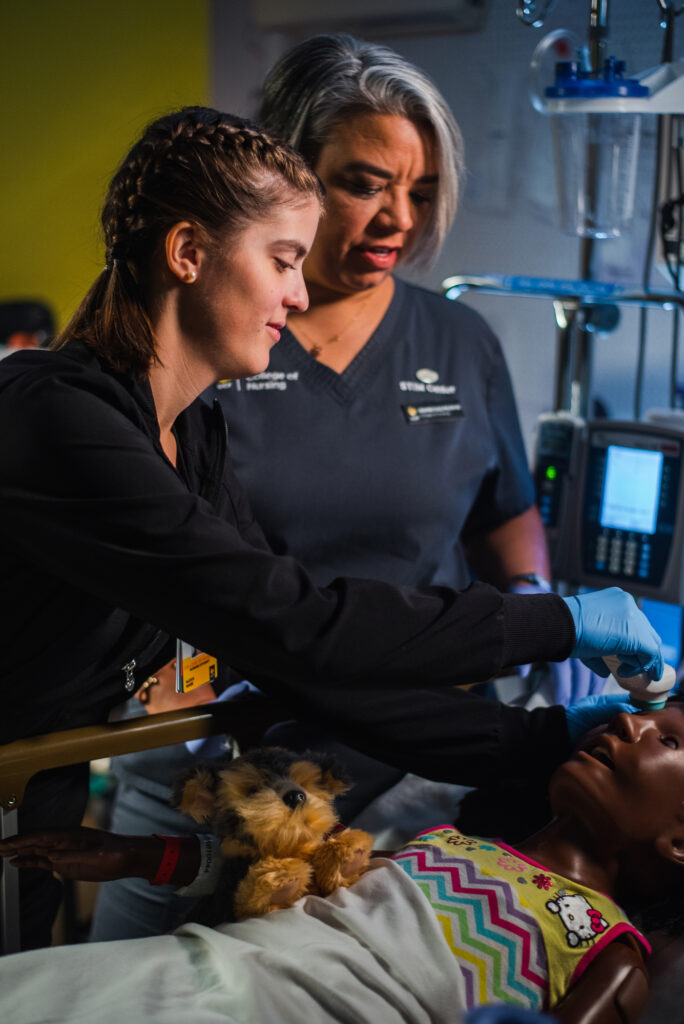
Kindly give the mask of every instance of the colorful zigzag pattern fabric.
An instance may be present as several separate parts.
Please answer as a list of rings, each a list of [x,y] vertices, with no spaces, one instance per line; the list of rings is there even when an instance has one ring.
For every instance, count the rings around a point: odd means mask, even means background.
[[[472,859],[473,841],[469,850],[444,849],[430,843],[430,836],[424,834],[397,854],[393,858],[418,885],[435,910],[446,940],[459,962],[465,982],[468,1007],[489,1003],[507,1003],[530,1009],[543,1009],[548,991],[548,963],[540,927],[535,915],[521,904],[516,887],[509,880],[486,872]]]

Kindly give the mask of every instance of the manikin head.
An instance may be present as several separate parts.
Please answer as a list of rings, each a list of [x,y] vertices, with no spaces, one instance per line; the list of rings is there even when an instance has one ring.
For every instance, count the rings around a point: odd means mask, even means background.
[[[583,838],[588,854],[613,865],[617,901],[627,907],[647,901],[651,907],[666,906],[671,910],[676,906],[679,917],[684,899],[684,700],[674,696],[662,710],[618,715],[606,726],[593,731],[585,737],[575,754],[553,774],[549,788],[552,810],[557,819],[566,819]]]

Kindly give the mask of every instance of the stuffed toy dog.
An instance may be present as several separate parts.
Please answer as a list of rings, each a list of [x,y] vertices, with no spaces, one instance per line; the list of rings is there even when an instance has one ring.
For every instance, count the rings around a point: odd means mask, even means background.
[[[351,885],[366,870],[374,838],[364,831],[347,829],[339,824],[333,805],[335,796],[346,791],[350,786],[339,766],[330,756],[309,752],[300,755],[277,747],[257,749],[230,761],[229,757],[197,763],[176,781],[172,804],[197,822],[206,823],[219,839],[225,861],[218,887],[212,897],[201,900],[189,918],[208,925],[260,915],[287,907],[306,893],[326,895],[338,887]]]

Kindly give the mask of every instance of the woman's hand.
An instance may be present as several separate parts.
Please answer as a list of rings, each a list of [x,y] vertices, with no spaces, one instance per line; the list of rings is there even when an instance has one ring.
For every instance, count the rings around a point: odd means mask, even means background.
[[[584,735],[598,726],[606,724],[619,714],[624,713],[633,713],[637,711],[637,707],[630,703],[628,695],[614,694],[607,695],[590,695],[565,708],[566,719],[571,742],[576,745]]]
[[[576,636],[576,644],[570,656],[579,658],[593,671],[605,678],[610,672],[603,660],[604,655],[616,655],[620,660],[618,675],[629,677],[645,672],[651,679],[659,679],[663,673],[662,647],[660,638],[629,594],[615,586],[603,590],[564,598],[573,618]]]
[[[56,872],[64,878],[100,882],[126,877],[154,878],[164,849],[164,841],[152,836],[123,836],[96,829],[81,827],[68,829],[46,829],[19,835],[0,841],[0,856],[9,857],[12,865],[18,868],[37,868]]]
[[[149,714],[153,714],[182,709],[210,702],[215,699],[216,694],[211,684],[201,686],[184,694],[176,692],[176,660],[174,659],[145,681],[135,695]]]

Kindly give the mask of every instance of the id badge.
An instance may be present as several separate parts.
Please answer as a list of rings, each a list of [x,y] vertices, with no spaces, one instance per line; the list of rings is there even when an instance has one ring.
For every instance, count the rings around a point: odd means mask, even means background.
[[[204,685],[214,682],[217,676],[217,659],[205,653],[191,645],[178,639],[177,643],[176,666],[176,693],[187,693]]]
[[[460,401],[438,403],[430,402],[416,404],[400,405],[406,422],[411,425],[450,421],[462,418],[464,414],[462,405]]]

